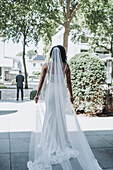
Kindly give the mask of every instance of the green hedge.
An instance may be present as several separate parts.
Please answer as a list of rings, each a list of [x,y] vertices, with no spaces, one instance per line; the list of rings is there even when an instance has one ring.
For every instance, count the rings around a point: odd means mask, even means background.
[[[34,90],[30,92],[30,99],[33,100],[36,95],[37,91],[38,90]]]
[[[94,114],[102,111],[104,103],[104,96],[105,94],[103,90],[102,89],[102,84],[106,83],[105,82],[106,76],[106,68],[104,64],[99,58],[99,57],[93,54],[89,53],[81,53],[74,56],[74,57],[70,59],[69,63],[71,71],[71,77],[73,92],[75,98],[75,102],[74,104],[76,111],[82,112],[83,113],[87,113]]]

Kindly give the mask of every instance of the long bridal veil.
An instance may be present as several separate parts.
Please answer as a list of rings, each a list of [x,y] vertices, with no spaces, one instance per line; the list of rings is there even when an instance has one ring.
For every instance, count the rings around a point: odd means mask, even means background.
[[[59,48],[55,47],[52,52],[51,60],[48,64],[48,70],[46,74],[45,80],[41,91],[40,98],[37,105],[35,130],[36,131],[32,132],[29,153],[29,160],[27,165],[29,170],[51,170],[56,164],[62,168],[60,169],[67,170],[102,170],[99,165],[92,152],[86,138],[84,134],[81,130],[77,119],[76,114],[70,99],[67,87],[65,81],[65,65],[62,61],[61,54]]]

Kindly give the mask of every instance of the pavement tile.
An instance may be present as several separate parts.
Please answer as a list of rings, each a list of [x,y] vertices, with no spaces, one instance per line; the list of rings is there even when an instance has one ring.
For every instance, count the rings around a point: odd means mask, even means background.
[[[0,170],[10,170],[10,155],[8,154],[0,154]]]
[[[77,159],[71,159],[70,162],[73,168],[73,170],[83,170],[79,163]]]
[[[113,134],[109,134],[107,135],[101,135],[101,137],[107,141],[109,142],[107,143],[110,143],[113,147]]]
[[[103,168],[108,169],[106,168],[110,169],[111,168],[112,170],[113,166],[113,147],[111,148],[103,148],[93,149],[93,152],[95,156],[98,161],[102,166]]]
[[[9,139],[0,139],[0,153],[9,153]]]
[[[27,166],[28,158],[28,152],[22,152],[24,153],[21,152],[19,153],[12,153],[11,156],[11,160],[12,170],[28,170]]]
[[[73,170],[83,170],[80,166],[77,160],[78,159],[71,159],[70,162],[73,168]],[[63,170],[61,166],[62,165],[56,164],[58,165],[52,165],[52,170]]]
[[[30,140],[29,138],[18,138],[14,139],[15,138],[11,139],[10,138],[11,146],[11,153],[16,152],[28,152],[29,148],[29,144]]]
[[[63,170],[60,164],[56,164],[58,165],[52,165],[52,170]]]
[[[9,133],[7,132],[4,132],[0,133],[0,139],[9,139]]]
[[[93,136],[97,135],[96,132],[97,131],[84,131],[85,135],[88,136]]]
[[[104,135],[113,134],[113,130],[99,130],[94,132],[98,135]]]
[[[31,132],[10,132],[10,139],[17,138],[30,138],[31,134]]]
[[[112,144],[111,144],[103,138],[101,136],[95,135],[97,136],[86,136],[89,143],[92,149],[93,148],[101,148],[108,147],[112,147]]]

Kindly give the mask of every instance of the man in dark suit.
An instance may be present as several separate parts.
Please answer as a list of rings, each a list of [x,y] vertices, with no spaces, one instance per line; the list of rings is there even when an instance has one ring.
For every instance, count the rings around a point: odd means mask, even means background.
[[[23,101],[23,87],[24,77],[21,73],[21,71],[19,71],[19,75],[16,76],[17,88],[17,99],[16,100],[20,99],[19,98],[19,88],[21,91],[21,98]]]

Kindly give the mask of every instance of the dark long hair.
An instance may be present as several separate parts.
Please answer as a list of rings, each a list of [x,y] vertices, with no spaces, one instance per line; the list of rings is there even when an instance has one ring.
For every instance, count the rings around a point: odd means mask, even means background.
[[[50,57],[51,59],[52,52],[55,47],[58,47],[61,53],[62,61],[63,62],[67,63],[67,58],[65,49],[62,45],[58,45],[53,47],[52,48],[50,52]]]

